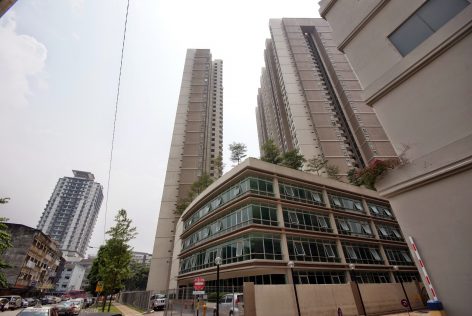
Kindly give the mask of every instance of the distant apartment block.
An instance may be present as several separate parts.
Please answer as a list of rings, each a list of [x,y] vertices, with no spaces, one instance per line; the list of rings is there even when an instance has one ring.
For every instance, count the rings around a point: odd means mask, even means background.
[[[176,224],[179,216],[176,212],[176,204],[182,199],[186,198],[192,184],[204,173],[216,178],[220,177],[220,173],[215,162],[218,157],[222,155],[223,133],[223,86],[222,82],[223,64],[222,60],[213,60],[209,49],[188,49],[186,57],[176,115],[159,216],[147,288],[149,290],[162,291],[167,290],[169,286],[171,270],[178,270],[178,260],[173,250],[176,237]]]
[[[338,166],[340,176],[346,176],[349,169],[365,166],[374,159],[389,159],[397,156],[372,108],[366,105],[361,96],[362,88],[347,59],[336,47],[332,39],[332,31],[327,22],[322,19],[284,19],[270,19],[271,38],[267,40],[264,54],[265,66],[262,71],[261,84],[258,95],[256,113],[260,147],[271,138],[283,152],[297,148],[307,160],[314,157],[327,159],[329,164]]]
[[[147,253],[143,252],[132,252],[132,258],[131,260],[138,264],[146,265],[149,266],[151,262],[152,254]]]
[[[73,170],[74,177],[66,177],[60,178],[42,215],[38,224],[37,228],[49,235],[55,240],[59,242],[64,257],[79,258],[84,258],[98,215],[103,198],[102,186],[98,183],[94,181],[94,175],[88,172]]]
[[[217,180],[195,199],[183,214],[177,228],[180,238],[174,251],[179,251],[180,264],[178,272],[172,277],[177,279],[178,286],[191,286],[196,276],[205,278],[207,286],[216,286],[216,274],[215,257],[222,257],[220,269],[221,287],[242,286],[244,281],[259,284],[338,284],[355,280],[360,283],[383,283],[418,280],[419,274],[390,204],[374,191],[318,176],[249,158]],[[295,262],[294,279],[287,267],[289,260]]]
[[[24,289],[34,288],[43,291],[53,290],[55,286],[57,278],[60,273],[62,255],[58,243],[39,230],[21,224],[5,223],[9,232],[12,237],[12,247],[7,249],[2,258],[10,267],[3,270],[7,279],[8,287],[20,291]]]
[[[470,228],[472,221],[471,203],[472,165],[472,88],[472,3],[468,0],[372,1],[322,0],[320,4],[320,15],[328,21],[333,30],[332,34],[335,47],[345,53],[363,88],[362,96],[368,106],[374,109],[397,153],[402,159],[403,165],[387,173],[377,184],[378,194],[388,199],[396,211],[397,218],[405,234],[413,238],[430,276],[421,275],[425,284],[432,283],[427,289],[431,299],[439,299],[443,304],[448,315],[470,315],[470,289],[472,285],[472,236]]]
[[[66,262],[64,268],[58,281],[56,285],[56,291],[60,292],[64,292],[74,290],[79,290],[83,289],[82,286],[83,280],[87,277],[86,273],[85,275],[86,267],[79,262]]]

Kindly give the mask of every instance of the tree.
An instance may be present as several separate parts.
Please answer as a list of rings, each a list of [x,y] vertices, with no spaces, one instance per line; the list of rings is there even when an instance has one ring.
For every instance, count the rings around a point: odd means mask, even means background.
[[[319,171],[324,168],[325,168],[328,163],[329,162],[325,159],[321,157],[321,158],[314,157],[314,158],[309,159],[307,165],[307,171],[316,172],[318,176],[320,173]]]
[[[231,152],[231,155],[230,160],[239,164],[242,159],[246,157],[247,148],[246,144],[233,142],[233,143],[229,145],[229,148]]]
[[[192,184],[190,190],[186,198],[180,199],[178,201],[176,205],[176,209],[175,213],[179,215],[183,213],[188,206],[194,199],[197,196],[202,192],[210,185],[214,182],[214,179],[206,173],[204,173],[193,183]]]
[[[95,296],[97,295],[96,289],[97,283],[101,280],[99,272],[99,267],[104,264],[104,250],[105,250],[104,246],[101,246],[97,252],[97,256],[94,260],[92,264],[91,270],[87,276],[89,282],[89,286],[86,290],[91,293]]]
[[[149,271],[149,266],[142,263],[134,262],[136,261],[131,261],[130,266],[130,270],[131,274],[129,278],[125,282],[125,290],[130,291],[142,291],[146,290],[147,282]]]
[[[102,260],[99,265],[99,275],[104,285],[104,292],[107,294],[113,294],[115,293],[124,287],[124,281],[130,277],[130,271],[129,266],[132,256],[131,252],[132,248],[127,243],[136,237],[136,227],[132,227],[132,220],[128,218],[126,210],[121,209],[115,217],[115,225],[108,230],[107,233],[111,238],[107,240],[104,246]],[[109,304],[108,311],[111,309]]]
[[[303,163],[306,161],[303,155],[299,153],[299,149],[294,149],[284,153],[282,156],[282,160],[281,164],[284,166],[294,169],[299,170],[301,170],[303,166]]]
[[[269,139],[262,147],[263,153],[264,154],[261,158],[262,161],[268,162],[274,164],[278,164],[282,161],[282,157],[280,155],[280,151],[276,144],[272,141],[274,140]]]
[[[391,159],[385,160],[375,159],[367,166],[362,169],[353,169],[349,170],[347,175],[348,179],[351,184],[359,186],[363,186],[367,188],[372,190],[376,190],[375,185],[378,178],[380,177],[390,169],[393,169],[401,163],[403,163],[403,161],[399,159]]]
[[[192,200],[202,192],[211,184],[215,181],[214,180],[209,174],[205,173],[203,173],[191,186],[190,193],[189,195],[191,196]]]
[[[218,155],[213,161],[216,169],[218,173],[218,177],[220,177],[223,173],[224,166],[223,159],[222,155]]]
[[[0,217],[0,287],[7,287],[8,285],[7,279],[2,270],[10,267],[3,259],[3,255],[8,248],[12,247],[11,235],[8,230],[8,226],[4,223],[8,221],[8,219],[4,217]],[[4,204],[8,203],[9,198],[0,198],[0,204]]]
[[[341,177],[339,174],[339,167],[334,165],[326,165],[326,171],[329,179],[330,178],[335,180],[339,180]]]

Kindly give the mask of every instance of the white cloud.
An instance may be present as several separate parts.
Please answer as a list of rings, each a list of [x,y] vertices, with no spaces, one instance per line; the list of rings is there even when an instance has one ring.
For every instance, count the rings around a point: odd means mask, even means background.
[[[44,69],[47,56],[47,47],[31,36],[17,33],[15,15],[13,11],[10,11],[0,19],[0,94],[2,97],[2,105],[7,106],[22,107],[28,105],[28,99],[33,93],[33,87],[43,88],[47,86],[44,77]]]

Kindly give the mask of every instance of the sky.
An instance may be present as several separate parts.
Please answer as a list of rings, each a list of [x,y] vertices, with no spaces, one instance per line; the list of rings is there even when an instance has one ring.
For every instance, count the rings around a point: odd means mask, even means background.
[[[35,227],[59,178],[72,175],[72,170],[91,171],[106,193],[112,133],[126,6],[127,0],[19,0],[0,20],[0,197],[10,197],[10,203],[0,206],[0,216],[8,217],[10,222]],[[104,232],[112,226],[117,210],[125,208],[139,234],[131,243],[135,251],[152,252],[184,62],[187,48],[210,48],[214,59],[223,59],[224,111],[224,155],[225,171],[231,169],[228,146],[233,141],[246,143],[249,156],[259,157],[255,112],[265,41],[270,35],[268,24],[270,18],[294,17],[319,18],[316,0],[287,1],[283,0],[232,1],[212,0],[130,0],[128,20],[107,211],[103,202],[90,244],[96,248],[104,242]],[[91,248],[88,253],[93,254],[97,249]]]

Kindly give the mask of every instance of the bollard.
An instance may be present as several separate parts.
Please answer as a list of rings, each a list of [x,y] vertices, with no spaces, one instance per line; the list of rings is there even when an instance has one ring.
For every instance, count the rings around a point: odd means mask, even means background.
[[[206,302],[203,302],[202,309],[202,316],[206,316],[206,311],[207,307],[206,306]]]

